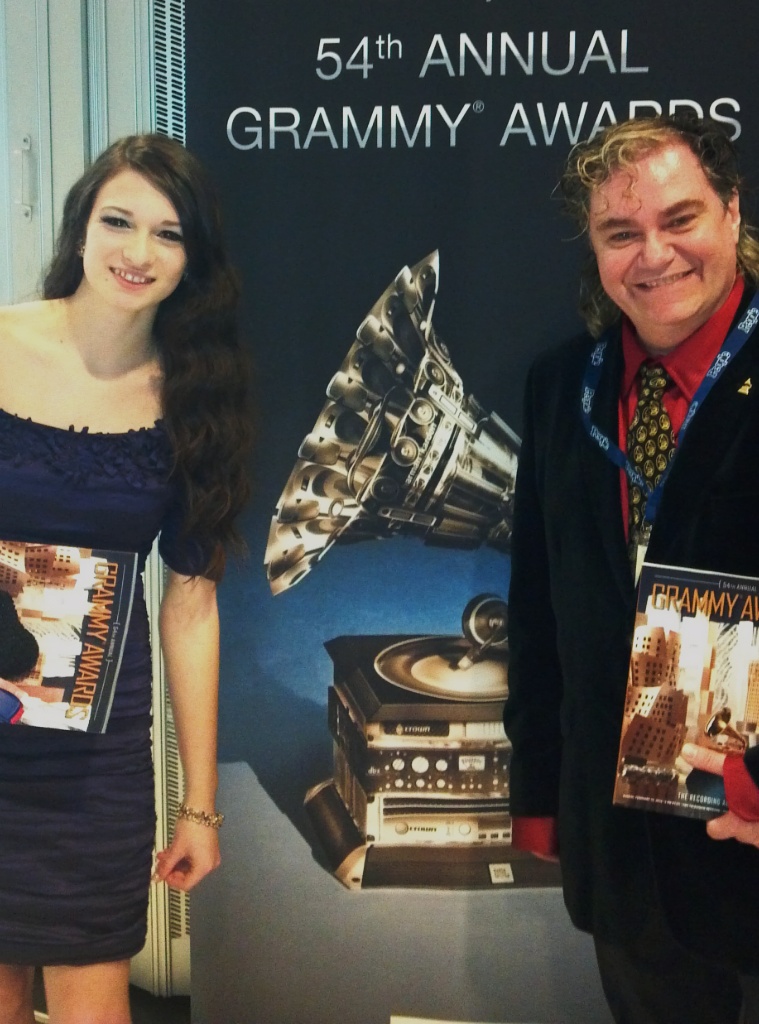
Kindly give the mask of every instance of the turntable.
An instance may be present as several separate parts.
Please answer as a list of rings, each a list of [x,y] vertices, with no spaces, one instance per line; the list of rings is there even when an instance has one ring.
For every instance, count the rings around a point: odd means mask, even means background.
[[[334,776],[308,791],[305,806],[333,872],[350,889],[386,886],[480,887],[558,884],[558,868],[512,849],[508,796],[510,747],[501,720],[508,685],[507,604],[496,595],[483,593],[466,604],[460,636],[340,636],[325,643],[335,670],[328,696],[328,718],[334,753]],[[372,308],[340,368],[327,387],[327,401],[312,431],[305,438],[272,520],[265,560],[270,587],[275,595],[300,582],[334,544],[412,534],[431,544],[470,549],[484,544],[508,552],[519,439],[495,413],[487,413],[463,387],[448,350],[431,325],[440,270],[437,252],[411,268],[405,267]]]

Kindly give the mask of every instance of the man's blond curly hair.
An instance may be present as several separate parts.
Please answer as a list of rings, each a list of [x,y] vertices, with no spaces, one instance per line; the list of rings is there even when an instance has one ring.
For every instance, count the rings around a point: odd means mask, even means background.
[[[736,149],[718,124],[710,120],[687,117],[651,117],[627,120],[610,126],[593,138],[577,144],[570,152],[558,187],[566,210],[584,234],[588,232],[590,199],[593,192],[602,185],[618,170],[627,170],[635,178],[635,166],[643,156],[672,143],[683,143],[696,155],[707,179],[725,207],[735,194],[741,195],[743,183],[739,170]],[[579,308],[591,334],[596,338],[620,317],[620,310],[605,293],[600,281],[595,256],[591,250],[582,271]],[[759,283],[759,242],[754,228],[742,217],[737,248],[737,268],[752,285]]]

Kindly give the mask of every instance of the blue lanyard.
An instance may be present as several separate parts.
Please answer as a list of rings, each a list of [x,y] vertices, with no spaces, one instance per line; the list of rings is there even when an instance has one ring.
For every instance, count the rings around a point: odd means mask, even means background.
[[[583,380],[582,401],[582,419],[588,435],[614,464],[625,471],[629,481],[646,491],[648,495],[644,517],[645,522],[652,524],[657,513],[664,485],[672,465],[672,459],[667,465],[656,486],[652,488],[618,445],[594,424],[591,417],[596,391],[599,383],[611,332],[606,332],[597,342],[590,356]],[[682,444],[683,438],[697,411],[732,359],[739,353],[759,322],[759,291],[754,294],[750,304],[741,320],[728,335],[696,391],[678,435],[678,447]]]

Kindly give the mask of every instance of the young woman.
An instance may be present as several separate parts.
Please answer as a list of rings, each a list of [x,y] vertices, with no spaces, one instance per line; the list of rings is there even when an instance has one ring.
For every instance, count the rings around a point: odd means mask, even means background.
[[[219,863],[215,799],[218,656],[216,585],[223,572],[225,548],[240,541],[233,522],[246,498],[249,439],[245,362],[236,331],[237,281],[223,251],[217,202],[201,166],[180,144],[159,135],[128,137],[112,145],[76,183],[67,197],[57,251],[44,283],[44,300],[0,309],[0,538],[137,551],[143,564],[156,535],[169,572],[160,615],[160,632],[185,779],[185,799],[170,848],[157,854],[157,879],[187,891]],[[154,827],[150,726],[151,667],[147,619],[139,582],[108,728],[102,735],[0,724],[0,1024],[32,1023],[32,966],[42,965],[52,1024],[129,1024],[128,961],[144,944]]]

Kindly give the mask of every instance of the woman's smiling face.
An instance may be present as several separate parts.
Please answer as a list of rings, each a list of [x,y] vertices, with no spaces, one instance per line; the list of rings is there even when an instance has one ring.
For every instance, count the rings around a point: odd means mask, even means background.
[[[160,302],[173,292],[181,280],[187,261],[179,218],[173,204],[143,176],[134,170],[126,169],[118,173],[104,183],[96,196],[86,229],[83,260],[84,278],[82,283],[112,306],[134,313],[157,308]]]

